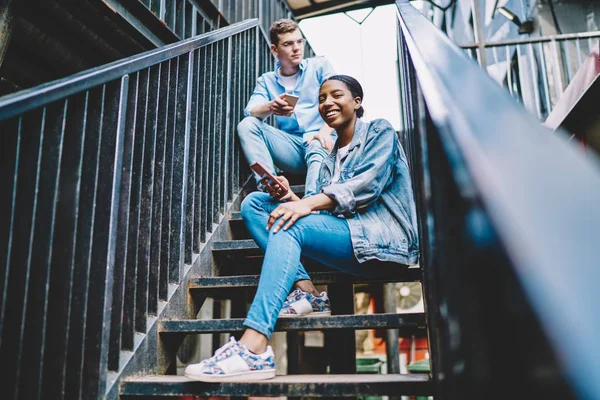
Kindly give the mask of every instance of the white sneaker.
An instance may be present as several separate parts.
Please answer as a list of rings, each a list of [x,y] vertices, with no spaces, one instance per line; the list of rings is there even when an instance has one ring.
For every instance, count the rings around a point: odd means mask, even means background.
[[[271,346],[267,346],[267,350],[261,354],[255,354],[249,351],[246,346],[238,342],[232,337],[229,342],[220,348],[215,352],[214,356],[199,363],[188,365],[185,370],[185,376],[191,379],[204,382],[224,382],[233,381],[246,382],[270,379],[275,376],[275,370],[274,355]]]
[[[306,316],[308,317],[331,316],[331,311],[330,302],[326,292],[322,292],[320,296],[316,296],[297,288],[286,299],[279,314],[279,318],[290,318]]]

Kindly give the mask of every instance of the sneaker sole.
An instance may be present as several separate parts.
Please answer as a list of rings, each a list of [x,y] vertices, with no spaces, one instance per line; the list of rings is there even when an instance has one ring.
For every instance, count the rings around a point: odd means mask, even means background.
[[[197,375],[185,374],[186,377],[193,380],[203,382],[229,382],[233,381],[238,382],[250,382],[271,379],[275,377],[275,369],[271,369],[267,370],[253,371],[248,371],[224,375],[213,375],[205,374]]]
[[[306,314],[281,314],[280,313],[279,318],[290,318],[311,317],[320,317],[331,316],[331,311],[324,311],[322,312],[313,312]]]

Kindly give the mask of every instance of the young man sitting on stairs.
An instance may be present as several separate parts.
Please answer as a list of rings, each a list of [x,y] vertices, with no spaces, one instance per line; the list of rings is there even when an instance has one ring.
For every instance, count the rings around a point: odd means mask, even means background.
[[[389,122],[381,119],[370,122],[359,120],[364,111],[361,104],[364,95],[360,85],[354,78],[336,74],[321,84],[319,95],[319,112],[328,125],[336,130],[338,137],[332,152],[324,161],[320,169],[316,195],[301,199],[292,193],[285,178],[279,177],[279,184],[288,188],[288,194],[280,201],[266,193],[254,192],[247,196],[242,203],[242,215],[249,231],[259,246],[265,253],[257,292],[244,322],[246,329],[238,342],[234,339],[216,351],[214,356],[197,364],[186,366],[185,375],[189,378],[205,382],[250,381],[269,379],[275,376],[274,354],[268,342],[277,320],[286,309],[286,304],[296,304],[296,297],[288,298],[288,294],[297,279],[304,279],[311,288],[304,294],[310,308],[320,308],[319,304],[311,304],[316,292],[309,276],[300,262],[302,255],[314,259],[332,268],[355,275],[389,277],[400,268],[416,264],[419,256],[415,205],[407,160],[396,133]]]
[[[334,142],[333,129],[327,126],[319,114],[317,101],[319,88],[322,82],[334,74],[334,70],[328,61],[323,57],[304,59],[304,40],[297,24],[291,19],[282,19],[274,22],[270,29],[271,50],[278,60],[273,71],[268,72],[259,77],[255,88],[244,111],[245,118],[238,124],[237,130],[242,149],[249,164],[259,162],[270,172],[276,175],[276,167],[286,172],[299,175],[306,174],[305,197],[316,194],[316,181],[320,165],[331,150]],[[293,106],[285,100],[286,93],[298,96],[297,104]],[[275,115],[278,129],[263,121],[271,115]],[[256,175],[258,189],[264,189],[259,177]]]

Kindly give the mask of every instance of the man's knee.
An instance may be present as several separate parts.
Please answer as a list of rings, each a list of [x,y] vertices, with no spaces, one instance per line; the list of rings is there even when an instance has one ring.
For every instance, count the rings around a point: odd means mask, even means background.
[[[317,140],[312,140],[308,145],[306,150],[305,157],[307,163],[316,161],[321,162],[328,154],[327,150],[322,147],[321,143]]]
[[[257,134],[261,132],[261,125],[264,123],[259,119],[253,116],[249,116],[244,118],[237,126],[237,131],[239,136],[242,137],[251,134]]]

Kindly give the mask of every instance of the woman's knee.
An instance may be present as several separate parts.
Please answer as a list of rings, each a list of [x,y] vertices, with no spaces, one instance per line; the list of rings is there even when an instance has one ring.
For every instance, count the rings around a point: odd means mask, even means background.
[[[244,118],[237,126],[238,135],[242,137],[246,135],[252,134],[256,134],[260,132],[261,128],[262,121],[256,117],[250,116]]]

